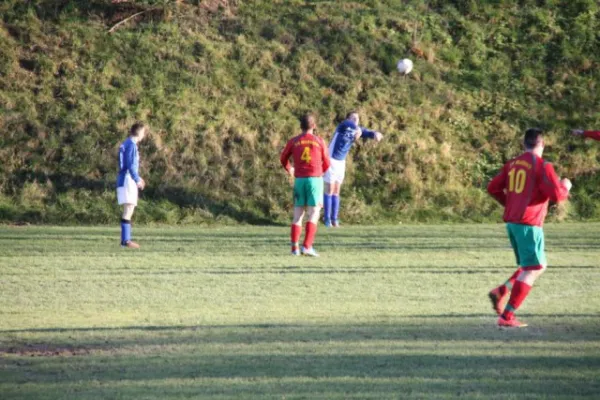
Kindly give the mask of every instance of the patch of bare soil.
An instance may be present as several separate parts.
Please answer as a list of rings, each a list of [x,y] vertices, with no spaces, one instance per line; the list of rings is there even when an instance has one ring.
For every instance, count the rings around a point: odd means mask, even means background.
[[[16,346],[12,346],[4,348],[0,348],[0,355],[9,355],[9,354],[22,356],[37,357],[46,357],[69,356],[81,356],[90,354],[90,350],[83,347],[61,346],[55,346],[48,344],[25,344],[27,345]]]

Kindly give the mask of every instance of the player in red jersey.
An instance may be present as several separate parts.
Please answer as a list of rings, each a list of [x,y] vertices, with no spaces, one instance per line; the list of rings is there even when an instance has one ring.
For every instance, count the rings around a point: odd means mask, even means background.
[[[514,250],[519,268],[504,284],[492,290],[489,295],[494,308],[499,315],[498,325],[502,327],[523,327],[527,325],[517,320],[514,314],[527,296],[535,280],[545,271],[547,265],[544,249],[544,237],[542,227],[547,214],[549,201],[560,202],[567,199],[572,183],[567,179],[559,180],[552,165],[542,159],[544,147],[543,132],[538,129],[528,129],[525,134],[524,143],[526,151],[521,155],[507,162],[499,173],[488,185],[488,191],[505,209],[503,219],[506,223],[509,239]],[[503,305],[508,297],[508,302],[503,309]]]
[[[312,246],[316,234],[319,215],[323,197],[323,175],[331,165],[326,144],[323,139],[315,135],[316,123],[313,115],[307,114],[300,119],[302,133],[289,141],[281,154],[280,160],[282,165],[290,175],[294,177],[294,214],[291,229],[291,237],[292,255],[300,255],[299,241],[302,230],[302,220],[306,210],[308,214],[305,238],[302,249],[302,254],[309,256],[319,256]],[[293,168],[290,164],[289,158],[293,159]]]
[[[595,140],[600,141],[600,131],[584,130],[578,129],[574,129],[576,130],[572,130],[572,134],[576,136],[582,136],[586,138],[590,138]]]

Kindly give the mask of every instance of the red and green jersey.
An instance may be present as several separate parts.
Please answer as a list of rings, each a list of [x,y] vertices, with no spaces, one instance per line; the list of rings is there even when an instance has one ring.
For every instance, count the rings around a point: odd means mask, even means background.
[[[568,199],[568,189],[560,182],[552,165],[531,152],[527,152],[513,159],[506,163],[498,175],[492,179],[487,188],[490,194],[505,207],[503,218],[505,222],[542,227],[546,216],[549,201],[558,202]]]
[[[281,154],[280,160],[283,167],[289,172],[291,167],[288,159],[293,158],[294,174],[296,178],[313,177],[322,177],[329,167],[330,161],[327,146],[322,138],[309,133],[304,133],[293,138],[289,141]]]

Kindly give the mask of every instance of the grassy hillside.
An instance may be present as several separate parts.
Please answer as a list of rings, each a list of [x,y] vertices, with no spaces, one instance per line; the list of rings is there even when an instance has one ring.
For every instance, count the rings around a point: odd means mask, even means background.
[[[595,0],[497,1],[263,1],[139,1],[5,0],[0,7],[0,221],[108,223],[119,219],[114,194],[117,146],[134,120],[146,120],[152,127],[152,136],[142,147],[142,174],[149,184],[135,220],[175,223],[244,221],[254,223],[287,221],[291,201],[289,182],[278,164],[278,155],[286,140],[298,132],[296,116],[309,109],[319,115],[320,130],[328,139],[340,118],[350,109],[359,109],[366,124],[387,134],[382,144],[362,143],[353,150],[343,196],[345,221],[415,220],[422,221],[488,220],[498,218],[499,208],[485,195],[484,186],[503,161],[519,151],[522,132],[528,126],[541,126],[552,132],[547,157],[558,164],[559,174],[574,178],[574,194],[568,211],[573,218],[600,219],[597,169],[600,144],[573,139],[566,134],[569,127],[600,127],[600,46],[598,42],[600,8]],[[402,79],[394,70],[396,60],[407,56],[415,60],[415,72]],[[121,21],[136,13],[140,15],[110,30]]]

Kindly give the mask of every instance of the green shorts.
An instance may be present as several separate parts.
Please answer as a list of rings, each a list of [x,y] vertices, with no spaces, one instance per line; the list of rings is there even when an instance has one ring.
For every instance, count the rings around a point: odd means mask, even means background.
[[[546,265],[547,263],[544,248],[544,236],[542,227],[518,224],[507,223],[507,230],[510,242],[516,256],[517,264],[525,270],[537,270],[542,269],[541,265]]]
[[[294,191],[294,207],[304,207],[309,206],[313,207],[322,205],[323,197],[323,177],[307,177],[303,178],[295,178]]]

